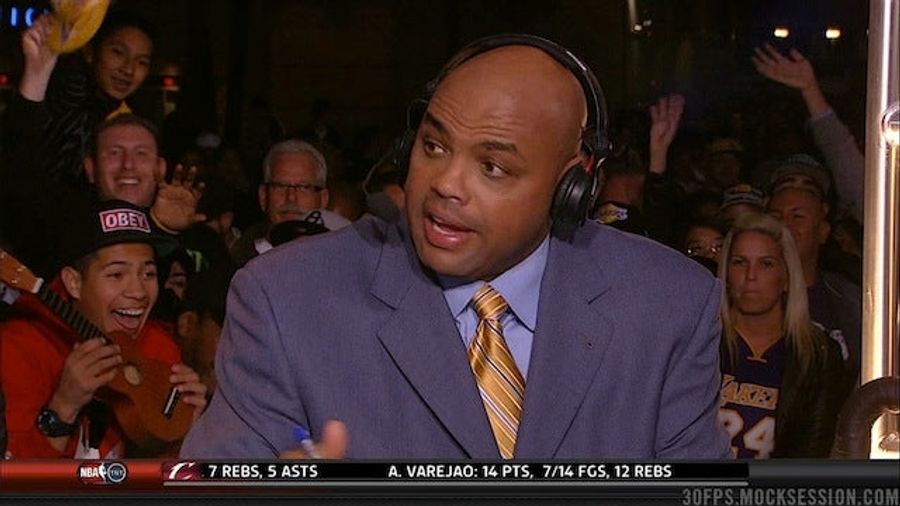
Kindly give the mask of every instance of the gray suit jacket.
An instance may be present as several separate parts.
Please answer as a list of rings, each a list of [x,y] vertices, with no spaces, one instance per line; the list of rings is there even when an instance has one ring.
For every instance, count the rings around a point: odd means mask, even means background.
[[[315,440],[325,421],[338,418],[348,426],[349,458],[500,458],[461,339],[438,284],[421,267],[403,226],[368,218],[342,231],[283,246],[255,259],[235,275],[228,299],[227,316],[216,359],[218,388],[209,407],[187,437],[180,454],[190,458],[269,458],[299,446],[291,437],[294,425],[309,427]],[[702,267],[674,251],[642,238],[590,222],[579,231],[573,244],[552,240],[542,285],[524,406],[516,447],[516,458],[718,458],[730,456],[729,443],[717,420],[720,378],[718,357],[720,285]]]

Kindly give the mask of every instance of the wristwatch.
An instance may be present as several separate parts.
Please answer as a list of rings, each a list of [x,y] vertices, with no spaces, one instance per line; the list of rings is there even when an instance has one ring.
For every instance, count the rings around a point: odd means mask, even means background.
[[[68,423],[60,419],[59,415],[53,410],[44,406],[39,413],[35,422],[38,429],[45,435],[49,437],[58,437],[74,435],[78,428],[78,423]]]

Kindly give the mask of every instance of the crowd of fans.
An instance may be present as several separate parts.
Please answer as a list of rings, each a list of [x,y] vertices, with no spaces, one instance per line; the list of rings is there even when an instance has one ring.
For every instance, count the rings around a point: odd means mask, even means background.
[[[166,132],[131,110],[128,100],[148,77],[157,36],[152,26],[134,14],[113,11],[85,51],[76,55],[56,56],[46,43],[50,20],[45,16],[23,34],[24,71],[16,95],[7,112],[2,171],[2,247],[47,281],[47,288],[69,302],[103,332],[123,331],[136,338],[151,334],[157,351],[147,352],[174,365],[171,381],[200,412],[215,389],[214,349],[225,318],[225,300],[230,276],[243,264],[286,241],[345,228],[365,216],[394,221],[402,216],[404,175],[389,151],[381,158],[346,145],[328,118],[328,102],[318,101],[310,127],[291,137],[274,127],[260,166],[244,167],[248,159],[209,131],[167,161]],[[613,153],[605,164],[605,179],[591,219],[669,245],[702,264],[722,280],[722,423],[732,436],[736,457],[828,456],[839,408],[857,383],[860,367],[863,157],[853,136],[826,101],[810,62],[795,49],[786,55],[767,45],[757,49],[751,63],[767,79],[796,90],[809,112],[806,124],[794,125],[798,138],[808,131],[815,149],[767,149],[746,122],[683,136],[682,115],[692,105],[676,94],[662,97],[642,114],[650,128],[630,128],[631,121],[613,125]],[[35,295],[2,288],[0,335],[2,393],[6,403],[7,457],[75,456],[140,454],[119,434],[104,433],[110,416],[91,399],[114,375],[120,360],[114,344],[82,341],[60,316],[40,308]],[[113,210],[132,221],[96,230],[90,227]],[[170,252],[158,248],[164,241],[174,244]]]

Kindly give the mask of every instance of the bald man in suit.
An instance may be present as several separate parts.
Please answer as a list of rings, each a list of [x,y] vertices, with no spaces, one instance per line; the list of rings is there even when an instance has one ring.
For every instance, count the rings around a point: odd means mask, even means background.
[[[720,379],[718,361],[720,286],[706,270],[674,251],[650,241],[594,223],[585,224],[566,240],[556,236],[551,211],[556,189],[569,167],[591,163],[583,132],[590,117],[583,87],[571,70],[542,48],[513,43],[483,51],[460,62],[437,81],[410,148],[406,214],[399,221],[363,220],[346,229],[280,248],[251,262],[234,277],[216,364],[219,384],[208,411],[194,427],[181,450],[184,457],[252,458],[305,457],[291,433],[296,425],[309,429],[321,456],[340,458],[725,458],[730,454],[727,439],[717,421]],[[479,304],[485,295],[501,302],[499,312],[487,317]]]

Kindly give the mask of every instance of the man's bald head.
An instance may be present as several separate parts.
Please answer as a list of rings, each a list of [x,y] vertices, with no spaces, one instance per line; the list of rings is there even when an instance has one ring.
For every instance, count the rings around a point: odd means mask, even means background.
[[[587,114],[586,100],[578,79],[553,57],[534,47],[516,45],[496,48],[470,58],[450,71],[437,85],[419,126],[411,152],[406,188],[407,216],[411,235],[421,262],[439,274],[467,279],[493,279],[524,259],[536,249],[550,232],[553,195],[565,170],[583,159],[581,137]]]
[[[481,90],[508,90],[508,103],[497,102],[498,106],[522,108],[526,106],[538,119],[544,134],[558,136],[560,153],[570,155],[580,148],[581,134],[587,119],[587,106],[584,92],[577,78],[565,67],[554,58],[539,48],[521,45],[510,45],[493,49],[470,58],[449,72],[438,85],[433,96],[439,96],[443,88],[450,84]]]

